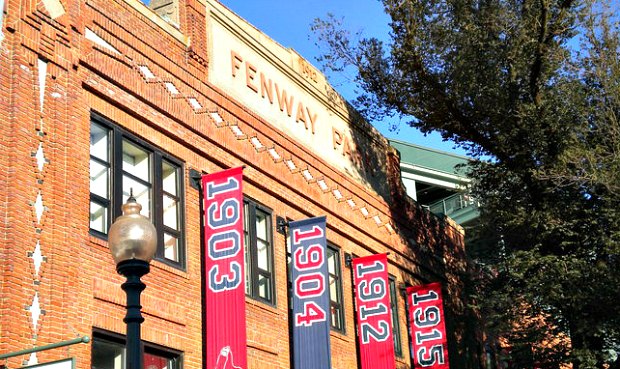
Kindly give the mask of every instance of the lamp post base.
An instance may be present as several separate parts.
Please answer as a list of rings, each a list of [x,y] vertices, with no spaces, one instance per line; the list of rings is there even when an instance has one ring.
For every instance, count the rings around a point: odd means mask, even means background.
[[[117,272],[128,279],[120,287],[126,292],[127,298],[127,303],[126,307],[127,311],[124,321],[127,326],[127,369],[143,369],[143,359],[140,326],[144,319],[141,312],[140,296],[146,285],[139,279],[150,271],[150,266],[148,262],[136,259],[129,259],[117,263]]]

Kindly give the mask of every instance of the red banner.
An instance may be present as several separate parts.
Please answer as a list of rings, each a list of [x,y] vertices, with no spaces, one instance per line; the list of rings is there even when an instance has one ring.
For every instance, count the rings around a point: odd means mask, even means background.
[[[356,296],[356,310],[358,326],[358,337],[361,365],[361,369],[395,369],[395,360],[391,313],[389,297],[389,284],[387,268],[387,254],[379,254],[353,259],[354,281]]]
[[[441,283],[431,283],[431,284],[407,288],[409,312],[409,318],[411,330],[411,339],[413,347],[413,359],[415,368],[449,369],[446,332],[444,318]]]
[[[244,270],[242,167],[202,176],[202,187],[204,195],[204,267],[205,283],[206,369],[247,369],[247,363]]]

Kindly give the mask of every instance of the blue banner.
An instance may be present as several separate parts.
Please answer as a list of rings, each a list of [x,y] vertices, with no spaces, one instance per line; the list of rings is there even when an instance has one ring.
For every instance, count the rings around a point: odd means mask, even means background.
[[[328,274],[325,230],[326,226],[326,218],[323,216],[289,223],[292,262],[293,328],[293,359],[295,369],[331,369],[329,309],[330,305],[328,291]]]

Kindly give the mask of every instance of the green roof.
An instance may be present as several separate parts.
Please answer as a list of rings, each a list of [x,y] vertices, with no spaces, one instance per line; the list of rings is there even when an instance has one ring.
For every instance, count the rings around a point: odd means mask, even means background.
[[[425,147],[401,141],[389,139],[389,144],[400,152],[401,163],[423,167],[451,174],[456,174],[455,170],[455,166],[461,164],[468,164],[470,160],[467,157]]]

